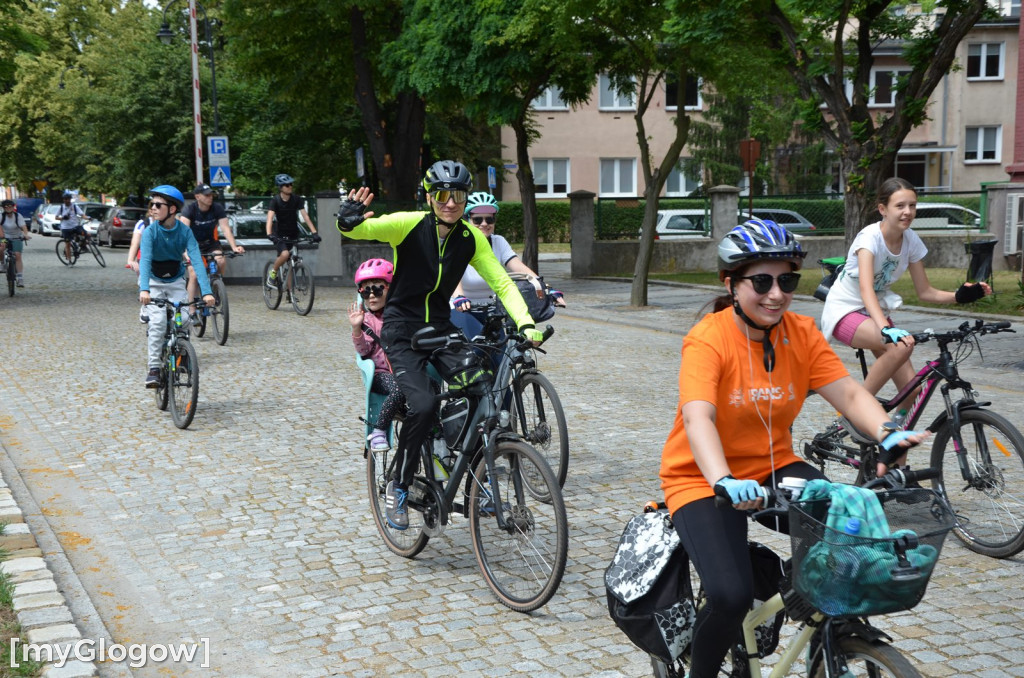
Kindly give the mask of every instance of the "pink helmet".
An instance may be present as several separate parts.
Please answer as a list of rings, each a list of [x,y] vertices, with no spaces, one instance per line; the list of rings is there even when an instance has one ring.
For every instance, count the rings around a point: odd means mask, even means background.
[[[393,265],[388,261],[383,259],[376,258],[365,261],[359,265],[355,274],[355,282],[357,285],[365,280],[382,279],[391,284],[393,276]]]

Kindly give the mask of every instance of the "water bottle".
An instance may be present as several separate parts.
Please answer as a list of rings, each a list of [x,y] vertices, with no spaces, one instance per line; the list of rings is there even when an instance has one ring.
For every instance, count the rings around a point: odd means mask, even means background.
[[[858,576],[861,565],[859,534],[862,526],[861,520],[857,518],[849,518],[841,534],[837,536],[832,552],[832,561],[833,569],[831,580],[828,584],[829,593],[821,607],[822,611],[832,616],[853,614],[862,597],[858,583]]]
[[[209,264],[211,276],[217,273],[218,269],[217,263],[215,259],[214,259],[210,261],[210,266]]]
[[[908,412],[905,408],[901,408],[895,416],[894,416],[892,421],[897,425],[902,428],[904,426],[907,416]]]
[[[448,454],[448,450],[443,437],[435,437],[433,441],[433,447],[432,456],[435,478],[443,482],[449,478],[449,471],[444,462]]]

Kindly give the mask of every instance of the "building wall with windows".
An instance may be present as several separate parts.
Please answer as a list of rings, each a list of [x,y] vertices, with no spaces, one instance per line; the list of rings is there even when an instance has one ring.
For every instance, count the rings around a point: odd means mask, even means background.
[[[1004,20],[977,25],[958,48],[957,65],[934,91],[928,107],[928,119],[909,133],[898,154],[896,173],[923,189],[938,192],[978,190],[980,183],[1007,180],[1004,168],[1012,162],[1019,41],[1019,2],[1004,1]],[[557,89],[549,90],[534,102],[539,138],[530,148],[539,199],[563,199],[568,192],[583,189],[605,197],[636,197],[643,192],[632,97],[615,91],[606,76],[599,76],[590,101],[572,110],[560,100]],[[662,83],[658,87],[645,120],[653,157],[660,160],[674,135],[674,119],[681,99],[685,111],[698,118],[704,105],[696,80],[681,88]],[[896,79],[908,69],[895,46],[879,46],[871,76],[870,106],[881,116],[893,108]],[[670,178],[663,196],[685,195],[699,185],[676,171]],[[504,195],[519,194],[513,170],[505,173]],[[514,134],[510,128],[501,129],[506,156],[515,146]],[[685,146],[680,158],[688,156]]]

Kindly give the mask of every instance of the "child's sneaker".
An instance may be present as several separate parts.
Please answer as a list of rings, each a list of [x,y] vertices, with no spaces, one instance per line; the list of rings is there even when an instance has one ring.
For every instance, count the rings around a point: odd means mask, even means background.
[[[266,281],[266,286],[272,288],[277,286],[278,278],[277,271],[271,268],[268,274]]]
[[[374,429],[372,433],[368,436],[370,451],[383,451],[387,450],[391,447],[388,443],[386,432],[379,429]]]

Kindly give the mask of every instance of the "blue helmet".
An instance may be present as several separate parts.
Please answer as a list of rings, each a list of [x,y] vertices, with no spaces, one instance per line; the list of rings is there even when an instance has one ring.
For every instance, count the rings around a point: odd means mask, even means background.
[[[718,247],[718,267],[720,274],[735,271],[749,263],[760,260],[778,260],[791,262],[798,271],[801,267],[806,253],[792,234],[786,229],[773,221],[752,218],[729,231],[721,241]]]
[[[290,175],[284,173],[276,175],[275,180],[276,187],[280,187],[287,184],[294,184],[294,179]]]
[[[158,195],[164,197],[172,203],[176,205],[179,211],[183,208],[185,201],[184,197],[180,190],[170,185],[160,185],[153,188],[147,192],[151,195]]]

